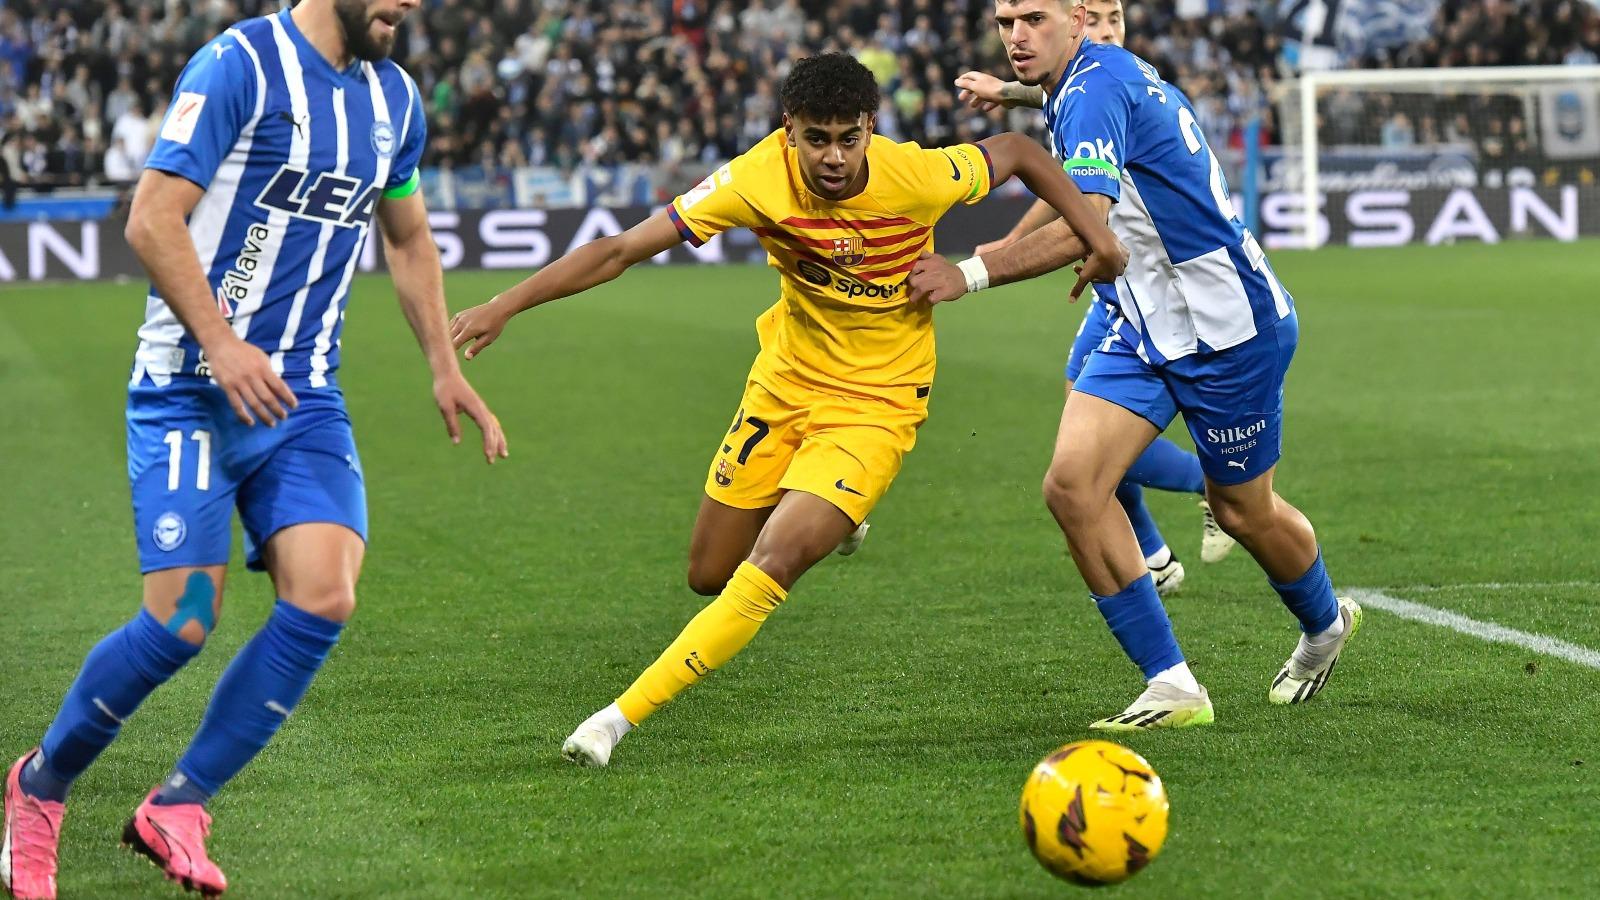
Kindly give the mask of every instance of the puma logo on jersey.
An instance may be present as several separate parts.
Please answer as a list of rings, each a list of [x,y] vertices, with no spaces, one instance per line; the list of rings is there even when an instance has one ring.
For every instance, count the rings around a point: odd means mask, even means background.
[[[308,115],[302,116],[297,118],[291,111],[279,111],[279,116],[280,120],[287,122],[293,126],[296,132],[300,137],[304,137],[303,127],[308,119]]]
[[[1242,470],[1247,470],[1247,466],[1248,458],[1246,457],[1243,461],[1235,460],[1227,460],[1226,462],[1227,466],[1240,468]]]

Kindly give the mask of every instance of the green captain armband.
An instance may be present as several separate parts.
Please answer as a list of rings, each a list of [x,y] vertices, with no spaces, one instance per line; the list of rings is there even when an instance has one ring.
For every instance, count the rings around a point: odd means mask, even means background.
[[[383,191],[382,196],[387,199],[402,199],[411,195],[419,189],[420,183],[419,174],[415,169],[409,178],[404,182],[394,187]]]
[[[1063,168],[1072,176],[1085,176],[1097,174],[1101,174],[1116,180],[1120,180],[1121,172],[1116,166],[1106,161],[1094,157],[1082,156],[1077,156],[1063,162]]]

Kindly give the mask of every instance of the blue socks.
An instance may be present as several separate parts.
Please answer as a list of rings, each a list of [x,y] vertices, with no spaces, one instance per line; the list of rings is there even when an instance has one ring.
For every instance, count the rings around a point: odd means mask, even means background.
[[[1115,495],[1128,517],[1138,540],[1141,552],[1147,559],[1155,555],[1167,545],[1144,501],[1142,488],[1136,483],[1130,480],[1119,482]]]
[[[41,744],[41,753],[21,772],[24,791],[38,799],[64,801],[70,785],[116,737],[123,722],[134,713],[144,699],[201,651],[201,645],[191,644],[170,633],[147,611],[142,609],[134,619],[106,637],[90,651]]]
[[[1186,450],[1165,437],[1158,436],[1133,463],[1124,478],[1140,485],[1166,491],[1200,494],[1204,492],[1204,478],[1198,458],[1194,453]]]
[[[203,803],[243,769],[262,750],[307,691],[315,675],[340,637],[343,625],[305,612],[280,599],[264,627],[241,649],[218,682],[202,724],[169,780],[157,791],[156,804]]]
[[[1272,586],[1280,595],[1284,604],[1300,622],[1302,631],[1308,634],[1317,634],[1332,626],[1338,618],[1338,606],[1319,546],[1317,557],[1308,571],[1296,581],[1288,584],[1280,584],[1269,580]]]
[[[1115,491],[1117,499],[1127,514],[1144,556],[1148,558],[1156,555],[1167,545],[1145,503],[1141,486],[1182,493],[1204,493],[1204,479],[1198,457],[1166,438],[1158,436],[1133,463]]]
[[[1122,591],[1110,596],[1091,595],[1099,611],[1126,654],[1140,669],[1146,679],[1183,662],[1184,658],[1175,638],[1170,621],[1157,594],[1152,576],[1146,572]]]

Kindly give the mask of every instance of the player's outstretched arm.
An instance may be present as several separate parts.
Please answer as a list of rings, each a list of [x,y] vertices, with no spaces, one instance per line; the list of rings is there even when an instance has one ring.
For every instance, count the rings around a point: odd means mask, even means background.
[[[463,376],[448,336],[442,269],[437,247],[428,225],[425,206],[420,191],[399,199],[385,198],[379,204],[378,215],[385,245],[385,256],[399,302],[433,373],[433,395],[453,443],[461,443],[460,414],[466,414],[481,428],[484,456],[490,464],[509,455],[507,439],[497,418]]]
[[[1092,273],[1093,280],[1111,280],[1122,273],[1127,263],[1128,253],[1107,224],[1107,216],[1093,207],[1058,163],[1036,142],[1021,133],[1009,132],[983,140],[980,145],[987,151],[994,166],[994,180],[997,185],[1015,174],[1036,197],[1047,202],[1065,221],[1079,240],[1076,246],[1063,249],[1063,265],[1075,259],[1085,259],[1084,271]]]
[[[498,338],[511,317],[541,304],[570,296],[615,279],[632,266],[683,242],[683,238],[664,209],[619,235],[603,237],[574,250],[488,302],[456,314],[451,323],[451,342],[456,350],[469,343],[465,356],[469,361]]]
[[[1018,243],[986,255],[973,257],[958,266],[930,253],[920,257],[907,277],[911,301],[931,304],[957,299],[965,293],[1050,272],[1080,258],[1084,260],[1071,296],[1077,298],[1090,281],[1112,281],[1126,269],[1128,252],[1107,225],[1108,200],[1104,206],[1084,196],[1056,163],[1040,146],[1021,134],[1007,133],[980,142],[992,161],[996,185],[1015,173],[1039,197],[1047,201],[1063,217]],[[992,257],[1003,261],[998,269],[990,270]],[[1017,253],[1022,244],[1027,244],[1025,260]],[[1039,240],[1042,235],[1049,235],[1049,243]]]
[[[274,372],[267,354],[238,336],[225,318],[204,274],[186,220],[204,194],[204,189],[185,178],[154,169],[145,170],[136,189],[124,235],[166,303],[200,345],[214,378],[240,420],[251,426],[259,419],[270,426],[287,417],[287,409],[298,405],[295,396],[280,376]]]
[[[979,244],[974,251],[974,255],[983,255],[1010,245],[1059,218],[1059,213],[1043,200],[1035,200],[1016,225],[1003,237],[997,240]]]
[[[959,100],[975,110],[986,112],[1002,107],[1007,109],[1019,107],[1042,109],[1044,105],[1044,91],[1042,87],[1024,85],[1016,81],[1004,81],[992,75],[976,71],[967,71],[955,80]]]
[[[1059,218],[1009,246],[983,256],[990,286],[997,286],[1012,283],[1043,275],[1061,268],[1074,260],[1076,251],[1070,245],[1078,239],[1069,224]],[[1116,276],[1104,277],[1102,272],[1089,270],[1088,261],[1080,268],[1078,280],[1070,295],[1075,300],[1090,281],[1111,281]],[[1110,199],[1098,194],[1089,194],[1086,199],[1103,218],[1109,215]],[[1127,264],[1125,248],[1122,267]]]

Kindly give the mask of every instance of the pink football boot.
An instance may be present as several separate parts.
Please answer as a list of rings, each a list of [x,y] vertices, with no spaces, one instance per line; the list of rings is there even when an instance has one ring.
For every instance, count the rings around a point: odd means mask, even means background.
[[[219,868],[209,860],[204,842],[209,833],[212,819],[200,804],[156,805],[153,801],[156,791],[152,790],[123,830],[122,844],[146,857],[163,870],[166,877],[188,889],[210,897],[220,896],[227,889],[227,880]]]
[[[22,756],[10,769],[4,784],[4,829],[0,844],[0,882],[8,896],[22,900],[54,900],[57,894],[55,881],[60,831],[64,812],[64,803],[36,799],[25,794],[19,785],[22,766],[35,754],[35,750]]]

